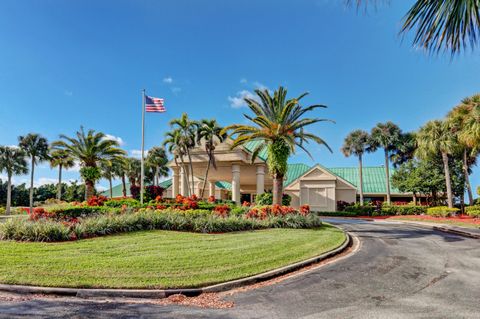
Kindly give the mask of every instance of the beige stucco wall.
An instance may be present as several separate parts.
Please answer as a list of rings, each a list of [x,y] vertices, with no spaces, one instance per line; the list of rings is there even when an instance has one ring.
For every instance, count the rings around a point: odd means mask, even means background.
[[[307,204],[309,205],[312,211],[335,211],[336,207],[335,192],[335,181],[321,180],[300,180],[300,205]]]
[[[356,199],[356,190],[352,189],[338,189],[337,187],[336,192],[336,201],[344,201],[350,203],[355,203]]]

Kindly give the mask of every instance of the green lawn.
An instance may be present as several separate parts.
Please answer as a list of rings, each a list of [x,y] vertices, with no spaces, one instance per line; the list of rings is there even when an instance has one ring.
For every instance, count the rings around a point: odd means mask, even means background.
[[[335,248],[343,243],[345,236],[343,232],[329,225],[325,225],[317,230],[272,229],[259,231],[219,234],[204,234],[168,231],[144,231],[71,242],[55,243],[0,242],[0,282],[6,284],[17,284],[68,287],[155,288],[196,287],[244,277],[263,272],[298,261],[304,260]]]

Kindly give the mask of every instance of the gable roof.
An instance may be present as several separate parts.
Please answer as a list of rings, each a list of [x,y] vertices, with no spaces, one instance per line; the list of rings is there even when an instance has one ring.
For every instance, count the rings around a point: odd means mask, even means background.
[[[385,194],[386,191],[385,169],[382,165],[377,167],[363,167],[363,189],[364,193]],[[330,171],[335,174],[350,182],[350,183],[358,188],[359,180],[358,168],[354,167],[338,167],[334,168],[329,168]],[[396,194],[403,194],[396,188],[391,185],[391,193]],[[394,168],[390,168],[390,179],[394,172]]]

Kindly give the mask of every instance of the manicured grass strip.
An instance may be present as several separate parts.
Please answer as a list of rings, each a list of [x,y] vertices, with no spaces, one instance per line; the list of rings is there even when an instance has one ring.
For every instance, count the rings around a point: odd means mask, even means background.
[[[329,225],[325,225],[317,229],[273,229],[256,231],[220,234],[206,234],[166,231],[144,231],[71,242],[53,243],[41,243],[0,241],[0,282],[6,284],[15,284],[66,287],[141,288],[165,288],[198,287],[253,275],[313,257],[340,246],[346,237],[343,232]]]
[[[398,216],[391,218],[393,219],[411,221],[426,222],[430,223],[443,224],[463,227],[480,229],[480,223],[476,222],[472,220],[468,221],[455,220],[439,219],[441,218],[436,219],[428,218],[430,217],[422,218],[421,216],[415,217],[408,217]]]

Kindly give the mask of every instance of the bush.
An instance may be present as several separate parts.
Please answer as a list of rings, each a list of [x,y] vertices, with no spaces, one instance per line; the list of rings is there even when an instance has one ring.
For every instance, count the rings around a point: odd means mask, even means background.
[[[125,232],[156,229],[165,230],[186,231],[208,233],[217,233],[272,228],[315,228],[321,226],[322,222],[319,217],[312,214],[304,216],[300,214],[291,214],[284,216],[270,216],[264,219],[247,218],[243,216],[235,216],[219,217],[209,211],[196,210],[192,211],[174,211],[170,210],[158,211],[147,209],[141,209],[137,212],[128,214],[108,215],[103,215],[86,218],[79,223],[68,225],[64,223],[50,220],[32,221],[17,219],[12,219],[0,225],[0,239],[27,241],[62,241],[93,237]]]
[[[250,207],[242,207],[236,206],[232,208],[230,212],[230,215],[235,216],[245,215],[250,209]]]
[[[427,207],[423,206],[410,205],[389,205],[384,203],[382,206],[381,211],[381,215],[385,216],[386,215],[418,215],[425,214],[427,210]]]
[[[373,214],[373,212],[377,210],[377,207],[370,204],[365,205],[355,204],[354,205],[346,207],[345,210],[346,211],[351,213],[355,213],[357,215],[361,216],[365,216],[365,215],[369,216]]]
[[[108,200],[107,197],[100,195],[96,196],[94,196],[90,197],[87,201],[87,205],[90,206],[103,206],[106,201]]]
[[[272,205],[273,203],[273,194],[269,192],[265,192],[256,196],[255,199],[256,204],[261,206],[266,205]],[[287,194],[283,194],[282,197],[282,205],[285,206],[289,206],[291,202],[291,196]]]
[[[0,205],[0,215],[5,215],[6,211],[6,208],[5,207],[1,207]]]
[[[432,207],[427,209],[427,214],[434,217],[448,217],[458,212],[460,210],[457,208],[450,208],[446,206],[438,206],[436,207]]]
[[[59,219],[84,217],[101,214],[110,213],[119,213],[121,209],[103,206],[55,206],[53,207],[48,207],[47,212],[52,214],[51,217]]]
[[[145,201],[154,200],[158,197],[162,197],[164,190],[164,188],[160,186],[149,185],[151,186],[145,186],[145,191],[144,193],[145,197],[144,199]]]
[[[337,211],[345,211],[347,207],[349,207],[355,205],[355,203],[350,203],[345,201],[339,200],[341,201],[337,201]]]
[[[480,206],[468,206],[470,207],[466,207],[465,210],[468,216],[475,218],[480,218]]]
[[[141,206],[140,202],[138,200],[131,198],[121,198],[123,199],[115,200],[116,199],[106,201],[104,204],[105,206],[109,207],[113,207],[120,208],[124,206],[134,208],[140,208]]]

